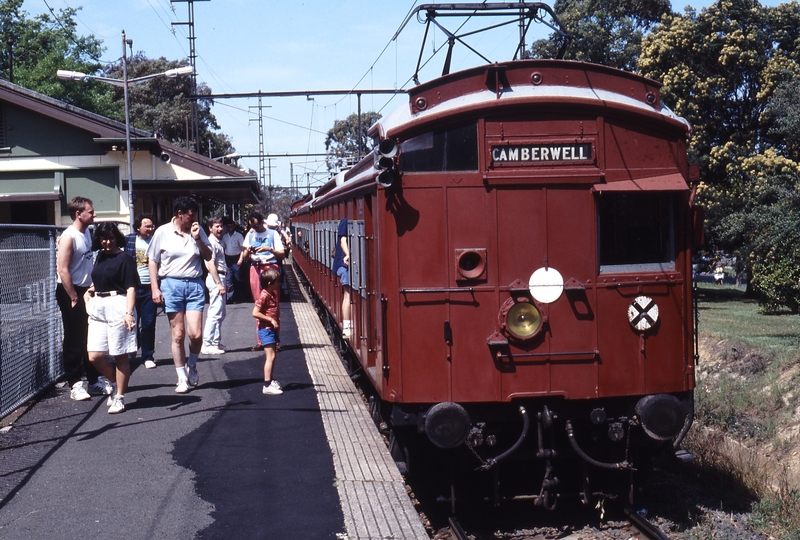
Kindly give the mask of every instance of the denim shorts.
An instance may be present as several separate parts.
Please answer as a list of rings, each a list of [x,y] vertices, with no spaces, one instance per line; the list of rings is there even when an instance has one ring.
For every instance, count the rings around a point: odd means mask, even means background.
[[[166,313],[171,313],[191,311],[203,311],[205,303],[205,287],[201,278],[186,279],[184,278],[172,278],[166,277],[161,280],[161,289],[164,300],[164,308]]]
[[[350,286],[350,275],[348,266],[341,266],[337,271],[337,275],[340,279],[340,283],[345,286]]]
[[[277,332],[272,328],[260,328],[256,331],[258,332],[258,337],[262,346],[266,346],[274,344],[279,342],[279,336]]]

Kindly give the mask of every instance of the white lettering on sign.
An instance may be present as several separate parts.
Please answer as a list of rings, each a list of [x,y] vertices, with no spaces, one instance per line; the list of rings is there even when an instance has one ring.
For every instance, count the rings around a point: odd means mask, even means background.
[[[492,162],[517,162],[588,161],[592,160],[590,143],[558,145],[496,146],[491,147]]]

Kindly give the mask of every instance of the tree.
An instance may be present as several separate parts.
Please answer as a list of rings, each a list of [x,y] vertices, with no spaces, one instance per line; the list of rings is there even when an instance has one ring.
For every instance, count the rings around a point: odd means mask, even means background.
[[[122,109],[121,104],[115,103],[113,90],[107,85],[96,82],[87,83],[81,86],[60,81],[55,75],[58,68],[95,74],[102,67],[99,59],[104,51],[101,41],[91,35],[87,37],[78,36],[74,19],[78,10],[70,8],[60,10],[57,15],[52,16],[45,14],[32,19],[22,9],[23,0],[6,0],[0,4],[0,40],[11,47],[0,51],[0,76],[9,80],[13,77],[14,83],[84,109],[106,116],[115,117]]]
[[[800,76],[795,74],[790,78],[788,78],[777,86],[773,95],[767,103],[764,115],[768,125],[767,137],[769,138],[770,145],[778,149],[784,155],[795,161],[800,161]]]
[[[682,16],[669,16],[644,39],[639,65],[643,75],[663,81],[662,100],[695,127],[689,148],[693,159],[701,165],[701,180],[697,199],[706,209],[708,237],[715,246],[737,254],[747,265],[749,284],[766,306],[787,305],[794,311],[799,306],[797,280],[800,276],[800,258],[790,246],[797,245],[796,228],[800,223],[800,206],[797,200],[798,181],[797,144],[784,138],[796,132],[798,107],[792,105],[800,68],[797,62],[800,49],[800,7],[796,2],[766,9],[757,0],[721,0],[699,13],[690,9]]]
[[[144,83],[129,86],[130,119],[133,126],[155,133],[159,137],[185,147],[192,120],[191,77],[157,77]],[[210,109],[211,99],[198,99],[199,139],[197,149],[199,154],[209,155],[209,145],[212,155],[220,156],[232,153],[234,149],[228,136],[218,131],[220,127]],[[159,73],[185,65],[185,62],[169,61],[162,57],[157,59],[148,59],[141,51],[128,59],[128,77],[132,79],[150,74]],[[123,79],[122,65],[121,61],[107,67],[102,74],[107,77]],[[197,95],[209,95],[212,91],[204,84],[198,84]],[[116,88],[116,100],[124,100],[123,89]]]
[[[361,113],[361,131],[358,130],[358,113],[352,114],[345,119],[335,121],[334,126],[329,130],[325,140],[325,146],[328,153],[326,160],[329,171],[337,171],[354,163],[360,157],[371,149],[364,147],[369,139],[366,131],[382,116],[376,112]]]
[[[774,311],[780,306],[788,306],[794,314],[800,312],[800,164],[780,155],[773,149],[768,149],[764,153],[741,159],[737,163],[729,165],[731,184],[737,186],[735,190],[722,191],[714,206],[718,210],[724,208],[725,212],[718,216],[713,223],[713,231],[725,244],[738,246],[736,251],[745,257],[749,268],[749,285],[757,292],[763,311]],[[746,197],[738,196],[746,192]]]
[[[662,15],[671,13],[671,4],[669,0],[555,0],[554,11],[562,24],[571,35],[571,42],[565,53],[565,58],[595,63],[635,72],[643,35],[661,19]],[[532,56],[542,58],[551,58],[555,56],[560,42],[560,37],[553,33],[548,39],[535,41],[531,48]]]

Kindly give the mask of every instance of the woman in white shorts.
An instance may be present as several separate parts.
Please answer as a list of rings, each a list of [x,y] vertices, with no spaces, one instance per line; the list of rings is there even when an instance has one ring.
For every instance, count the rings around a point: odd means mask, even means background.
[[[99,250],[92,274],[92,283],[86,293],[85,298],[89,319],[87,349],[90,361],[99,372],[113,382],[114,390],[108,399],[109,413],[113,414],[125,411],[124,397],[131,373],[128,354],[136,352],[137,348],[135,325],[136,317],[135,311],[136,289],[139,283],[135,260],[130,254],[121,250],[120,246],[125,245],[125,238],[114,223],[104,223],[97,224],[94,234],[92,249]],[[106,355],[114,356],[115,366],[108,362]]]

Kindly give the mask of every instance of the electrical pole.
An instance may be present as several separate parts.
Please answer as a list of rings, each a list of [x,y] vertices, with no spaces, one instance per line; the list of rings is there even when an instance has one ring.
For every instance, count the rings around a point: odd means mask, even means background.
[[[209,1],[211,0],[170,0],[171,3],[180,2],[187,2],[189,22],[172,22],[172,26],[179,25],[187,25],[189,28],[189,43],[190,49],[189,58],[192,69],[191,80],[191,85],[192,95],[196,97],[197,79],[196,75],[197,71],[196,59],[197,57],[195,45],[196,39],[194,21],[194,1]],[[191,138],[195,143],[194,151],[199,153],[199,121],[197,99],[192,99],[192,123]],[[187,150],[192,148],[187,139]]]
[[[258,95],[258,105],[254,107],[252,106],[249,108],[257,108],[258,112],[258,116],[259,146],[259,180],[262,185],[266,187],[266,180],[264,156],[265,152],[264,147],[263,114],[262,110],[264,106],[262,104],[262,97]],[[251,122],[257,119],[250,119]],[[267,106],[269,109],[271,106]],[[270,175],[271,177],[271,170]]]

